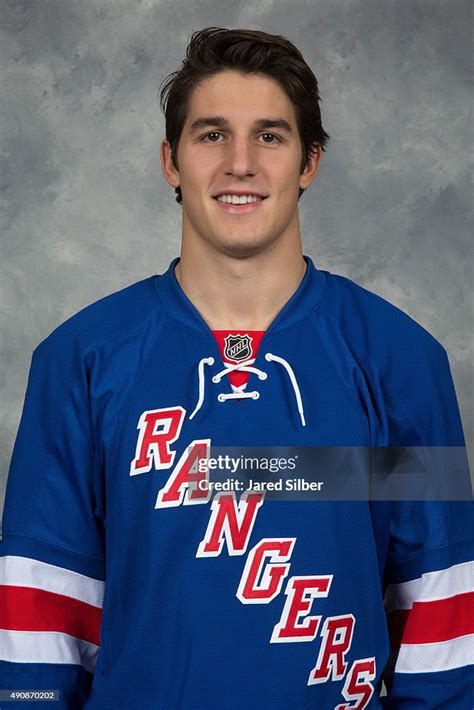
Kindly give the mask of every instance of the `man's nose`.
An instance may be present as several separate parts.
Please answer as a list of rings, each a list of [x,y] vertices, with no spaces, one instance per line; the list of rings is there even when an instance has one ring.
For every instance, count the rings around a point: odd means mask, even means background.
[[[241,175],[243,176],[257,172],[256,159],[257,161],[257,147],[247,138],[233,138],[230,142],[227,148],[227,154],[225,164],[226,168],[226,172],[230,172],[235,175]]]

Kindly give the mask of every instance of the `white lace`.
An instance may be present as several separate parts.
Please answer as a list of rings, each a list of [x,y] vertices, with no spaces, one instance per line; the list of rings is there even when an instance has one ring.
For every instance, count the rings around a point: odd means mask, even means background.
[[[255,361],[255,358],[234,364],[226,362],[223,369],[212,377],[212,383],[219,383],[223,377],[234,371],[239,371],[253,373],[257,375],[260,380],[265,380],[269,376],[266,372],[252,366]],[[303,405],[300,390],[294,372],[287,360],[271,353],[266,353],[265,358],[267,362],[274,361],[284,366],[293,387],[302,424],[302,426],[306,426],[305,421]],[[189,418],[192,419],[202,406],[204,400],[205,384],[204,365],[213,365],[215,361],[213,357],[207,357],[200,360],[198,364],[199,392],[197,405]],[[232,392],[226,393],[220,393],[217,398],[219,402],[223,402],[229,399],[238,399],[246,398],[259,399],[260,393],[255,390],[247,392],[246,390],[247,382],[242,385],[238,386],[231,384]]]

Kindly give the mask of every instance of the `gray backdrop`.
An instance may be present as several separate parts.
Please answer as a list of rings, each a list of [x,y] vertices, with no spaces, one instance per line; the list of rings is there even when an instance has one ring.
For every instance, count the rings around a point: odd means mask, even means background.
[[[299,202],[305,251],[320,268],[343,274],[398,305],[434,334],[448,351],[469,447],[473,445],[472,306],[471,186],[470,73],[472,69],[472,19],[469,0],[293,0],[241,2],[165,0],[4,0],[0,7],[0,41],[1,289],[0,300],[1,364],[0,383],[1,409],[0,502],[23,400],[32,350],[53,328],[82,307],[141,278],[163,271],[179,249],[181,210],[161,174],[158,149],[165,127],[155,95],[161,79],[180,66],[191,31],[211,25],[252,28],[283,34],[297,44],[319,79],[322,98],[323,123],[331,138],[318,178]]]

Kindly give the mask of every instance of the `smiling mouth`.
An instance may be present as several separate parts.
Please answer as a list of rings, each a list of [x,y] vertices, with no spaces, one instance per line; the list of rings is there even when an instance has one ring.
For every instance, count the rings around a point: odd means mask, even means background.
[[[222,211],[228,214],[232,214],[239,215],[250,213],[255,211],[259,209],[262,204],[268,197],[267,196],[260,199],[246,203],[238,204],[219,201],[216,197],[212,197]]]

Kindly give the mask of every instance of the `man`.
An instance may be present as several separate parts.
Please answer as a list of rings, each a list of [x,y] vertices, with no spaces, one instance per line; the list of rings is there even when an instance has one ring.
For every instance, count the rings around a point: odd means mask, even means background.
[[[426,331],[398,309],[346,279],[320,270],[302,252],[297,201],[317,176],[327,135],[322,128],[316,78],[287,39],[253,31],[210,28],[194,33],[183,68],[165,86],[167,135],[160,148],[164,178],[177,192],[183,214],[181,254],[163,275],[149,277],[84,309],[56,329],[34,351],[24,409],[10,469],[3,522],[2,688],[59,690],[61,707],[215,710],[333,708],[467,708],[472,706],[473,515],[471,502],[272,499],[261,486],[212,491],[210,455],[214,447],[302,447],[463,447],[464,439],[446,352]],[[389,691],[379,699],[383,676]]]

